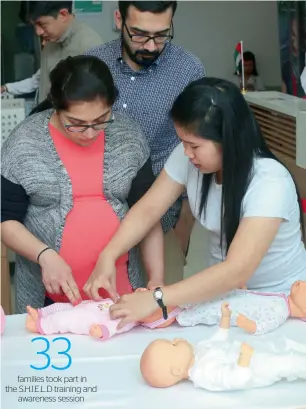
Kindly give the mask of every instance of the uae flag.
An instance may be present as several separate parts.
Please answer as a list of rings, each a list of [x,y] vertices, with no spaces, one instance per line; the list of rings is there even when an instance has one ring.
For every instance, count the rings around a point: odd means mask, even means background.
[[[234,55],[236,70],[237,74],[239,74],[239,65],[241,61],[242,55],[242,46],[240,41],[236,46]]]

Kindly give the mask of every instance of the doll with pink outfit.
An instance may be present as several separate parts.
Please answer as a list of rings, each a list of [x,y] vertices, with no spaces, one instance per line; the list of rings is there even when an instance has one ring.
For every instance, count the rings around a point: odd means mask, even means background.
[[[44,334],[65,333],[86,334],[98,338],[106,339],[120,332],[125,332],[140,324],[149,328],[167,327],[175,321],[182,326],[192,326],[200,324],[211,325],[217,325],[221,318],[221,307],[224,302],[228,303],[231,311],[231,325],[239,327],[250,334],[261,335],[277,329],[290,317],[306,320],[306,281],[297,281],[292,285],[289,297],[284,294],[259,292],[242,289],[233,290],[214,300],[193,305],[187,305],[180,308],[176,307],[168,308],[168,319],[164,320],[160,310],[140,323],[136,322],[130,323],[118,331],[117,326],[120,320],[110,320],[109,309],[113,302],[109,299],[97,302],[91,301],[86,301],[75,307],[70,304],[64,304],[56,303],[48,307],[36,310],[28,306],[28,316],[26,322],[26,326],[29,331]]]
[[[117,327],[120,320],[111,320],[109,313],[109,309],[114,302],[110,299],[104,299],[100,301],[86,300],[76,306],[66,303],[55,303],[49,306],[37,310],[29,306],[27,308],[26,328],[31,332],[49,335],[59,333],[63,334],[68,333],[83,335],[89,335],[93,337],[105,340],[117,334],[129,331],[134,327],[140,325],[150,328],[159,328],[170,325],[174,321],[177,314],[177,308],[170,308],[167,321],[164,321],[159,310],[154,314],[141,322],[136,322],[130,323],[119,330]]]

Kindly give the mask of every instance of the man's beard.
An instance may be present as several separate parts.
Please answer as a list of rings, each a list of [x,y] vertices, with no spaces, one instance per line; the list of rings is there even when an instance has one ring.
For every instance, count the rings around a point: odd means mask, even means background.
[[[161,53],[161,52],[157,51],[149,52],[151,51],[143,50],[138,50],[134,52],[133,52],[130,47],[127,43],[123,35],[122,36],[122,44],[125,51],[130,59],[135,63],[141,67],[146,68],[152,65],[157,59]]]

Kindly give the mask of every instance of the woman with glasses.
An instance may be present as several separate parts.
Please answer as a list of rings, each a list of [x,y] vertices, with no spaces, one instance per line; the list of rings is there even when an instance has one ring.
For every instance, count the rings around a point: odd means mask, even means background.
[[[121,220],[129,209],[148,189],[154,181],[147,144],[138,126],[122,114],[112,114],[112,107],[117,95],[112,76],[106,64],[93,56],[77,56],[61,61],[50,74],[51,87],[48,100],[36,108],[35,112],[15,129],[7,140],[2,150],[2,241],[17,253],[15,278],[17,313],[24,313],[27,305],[41,306],[56,302],[71,302],[75,304],[86,297],[83,287],[95,268],[99,255],[118,228]],[[106,297],[110,295],[114,298],[142,285],[140,278],[140,266],[138,253],[136,249],[126,252],[117,260],[115,277],[117,294],[110,294],[110,288],[105,287],[93,296]],[[163,281],[163,237],[161,227],[158,223],[142,243],[141,249],[145,266],[150,273],[150,263],[154,263],[154,276],[149,277],[151,285],[160,285]]]

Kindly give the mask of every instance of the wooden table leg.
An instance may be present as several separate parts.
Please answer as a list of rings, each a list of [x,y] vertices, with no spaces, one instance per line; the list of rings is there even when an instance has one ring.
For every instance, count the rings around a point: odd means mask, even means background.
[[[1,244],[1,304],[6,315],[8,315],[12,314],[11,299],[11,294],[10,275],[9,262],[7,256],[7,250],[6,246],[2,243]]]

